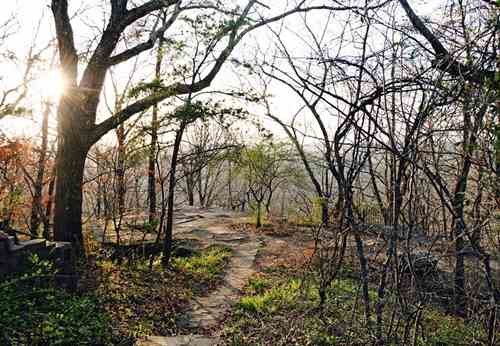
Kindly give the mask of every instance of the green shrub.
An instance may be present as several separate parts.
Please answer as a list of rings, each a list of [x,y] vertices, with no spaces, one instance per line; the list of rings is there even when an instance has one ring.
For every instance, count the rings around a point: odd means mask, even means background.
[[[364,322],[363,309],[360,303],[360,282],[350,278],[340,278],[334,281],[328,289],[328,299],[322,311],[318,310],[318,294],[317,285],[314,280],[287,279],[275,272],[264,277],[252,278],[246,288],[246,295],[238,301],[238,308],[227,321],[223,335],[228,345],[265,345],[278,344],[285,339],[292,345],[313,345],[317,346],[374,344],[374,337]],[[432,306],[427,306],[421,321],[422,332],[417,335],[417,344],[423,346],[452,346],[478,345],[486,339],[484,328],[471,322],[466,323],[462,318],[445,313]],[[395,331],[394,338],[387,345],[396,345],[403,337],[401,328]],[[369,295],[372,302],[377,302],[377,292],[370,288]],[[387,306],[398,303],[393,300],[386,299]],[[391,317],[385,315],[386,321]]]
[[[424,314],[425,318],[424,322],[426,326],[426,331],[427,337],[425,341],[422,341],[422,345],[441,346],[464,346],[473,344],[475,337],[480,336],[484,338],[485,335],[476,335],[481,332],[484,334],[484,329],[479,326],[474,327],[466,324],[462,318],[451,316],[429,308]]]
[[[91,295],[83,295],[71,294],[54,286],[53,281],[54,271],[50,262],[46,261],[40,261],[37,256],[32,256],[30,266],[24,273],[13,276],[0,285],[0,296],[2,300],[0,307],[0,344],[13,345],[95,345],[106,344],[108,332],[108,318],[101,308],[96,298]]]
[[[248,283],[245,289],[248,293],[253,294],[258,294],[263,293],[265,289],[269,288],[270,284],[267,280],[261,277],[253,277],[251,278],[250,278]]]
[[[266,291],[256,295],[242,297],[238,303],[239,308],[246,312],[257,313],[268,313],[273,312],[283,306],[291,304],[295,301],[300,292],[301,284],[301,280],[293,279],[286,283],[272,288]]]
[[[336,337],[328,334],[323,331],[317,331],[314,335],[310,337],[310,344],[316,346],[327,346],[338,345]]]
[[[181,257],[172,259],[172,263],[174,267],[192,276],[199,281],[204,281],[211,282],[217,279],[224,270],[231,253],[231,249],[227,247],[213,246],[202,251],[202,252],[191,257],[183,258]]]

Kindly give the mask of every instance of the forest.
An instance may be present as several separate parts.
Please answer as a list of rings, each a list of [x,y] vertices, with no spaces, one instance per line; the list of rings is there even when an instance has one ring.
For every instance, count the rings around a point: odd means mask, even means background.
[[[207,0],[69,0],[5,1],[0,12],[0,345],[76,345],[199,346],[222,345],[430,345],[439,346],[500,345],[500,0]]]

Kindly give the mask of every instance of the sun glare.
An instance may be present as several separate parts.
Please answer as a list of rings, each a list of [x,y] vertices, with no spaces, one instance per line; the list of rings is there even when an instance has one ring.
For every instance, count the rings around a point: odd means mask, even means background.
[[[51,70],[41,75],[35,82],[34,88],[36,93],[44,99],[49,101],[56,102],[59,98],[64,92],[65,88],[65,83],[60,71],[56,70]]]

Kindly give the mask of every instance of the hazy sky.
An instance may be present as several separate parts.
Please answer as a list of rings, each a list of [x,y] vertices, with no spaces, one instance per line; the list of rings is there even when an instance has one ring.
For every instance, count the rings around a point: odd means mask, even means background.
[[[6,46],[12,51],[22,56],[26,53],[33,41],[37,31],[38,33],[36,40],[38,46],[42,46],[53,38],[53,24],[48,0],[22,0],[14,1],[10,0],[2,3],[3,9],[0,13],[0,23],[4,22],[11,14],[17,14],[16,18],[19,31],[6,42]],[[37,133],[39,128],[36,103],[40,103],[43,96],[52,98],[59,88],[60,83],[52,72],[43,72],[40,81],[34,84],[32,99],[34,103],[35,111],[34,122],[6,119],[0,122],[0,129],[13,133]],[[275,96],[272,100],[273,112],[284,119],[289,119],[301,107],[301,103],[296,96],[283,86],[273,82],[269,92]],[[257,46],[271,56],[273,46],[269,39],[272,35],[267,29],[263,28],[255,32],[240,44],[233,56],[242,58],[252,59],[255,54]],[[84,42],[92,37],[92,32],[80,29],[84,26],[102,26],[104,18],[97,15],[95,10],[88,10],[80,4],[88,4],[92,1],[84,1],[78,2],[72,1],[79,6],[73,7],[73,11],[77,10],[82,14],[73,20],[76,34],[76,42]],[[296,17],[286,21],[287,28],[282,31],[282,38],[297,56],[308,53],[307,48],[307,43],[296,37],[293,32],[303,32],[302,18]],[[257,81],[251,77],[245,76],[240,77],[233,72],[233,67],[227,63],[224,69],[213,84],[213,89],[227,89],[231,87],[238,88],[242,79],[251,81],[251,85],[258,86]],[[22,74],[22,64],[11,64],[2,66],[2,79],[6,84],[15,83]],[[335,36],[342,28],[339,24],[345,20],[346,13],[342,13],[331,19],[330,35]],[[308,14],[308,23],[315,29],[319,29],[325,23],[326,17],[322,14]],[[413,1],[420,11],[428,12],[430,8],[429,2]],[[265,119],[264,123],[274,131],[281,132],[279,127],[274,125],[270,120]],[[114,74],[119,75],[122,70],[125,76],[130,66],[120,66]],[[151,59],[151,53],[143,53],[139,59]],[[137,72],[138,76],[151,73],[152,69]],[[257,113],[263,112],[260,108],[252,107],[251,111]],[[108,116],[107,110],[101,106],[101,111]]]

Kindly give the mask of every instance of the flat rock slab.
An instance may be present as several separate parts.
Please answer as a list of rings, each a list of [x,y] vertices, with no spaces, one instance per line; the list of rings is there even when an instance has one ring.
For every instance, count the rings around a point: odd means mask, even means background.
[[[199,228],[194,228],[187,231],[182,232],[182,236],[186,238],[193,237],[198,240],[208,240],[214,237],[209,232],[207,229]]]
[[[215,346],[220,342],[219,338],[211,338],[200,335],[181,335],[183,336],[169,337],[151,336],[146,338],[145,340],[138,341],[135,346]]]
[[[228,242],[241,242],[249,239],[249,235],[240,233],[219,233],[214,235],[214,239],[217,241]]]
[[[234,232],[228,232],[228,227],[219,225],[217,225],[213,226],[207,227],[207,230],[212,234],[216,236],[220,235],[229,234],[234,234]]]
[[[246,236],[245,241],[231,245],[234,251],[230,261],[229,268],[226,274],[223,285],[206,296],[200,297],[194,300],[189,311],[187,313],[188,318],[184,321],[183,326],[184,327],[197,332],[201,329],[206,330],[216,327],[225,316],[227,312],[238,298],[240,294],[240,290],[247,284],[249,277],[255,273],[254,264],[255,258],[261,243],[254,238]]]
[[[190,336],[167,337],[151,336],[135,345],[141,346],[156,346],[160,345],[175,346],[185,345],[202,346],[217,345],[220,339],[198,335],[216,328],[225,317],[232,306],[238,299],[241,294],[241,289],[247,284],[248,280],[255,272],[254,264],[258,250],[262,245],[262,241],[253,235],[232,229],[224,214],[219,211],[218,213],[204,214],[205,219],[192,222],[176,227],[176,235],[182,235],[183,240],[195,238],[206,245],[222,244],[231,248],[233,252],[222,285],[205,296],[198,297],[192,301],[190,307],[179,322],[179,326],[186,330],[197,334]]]

